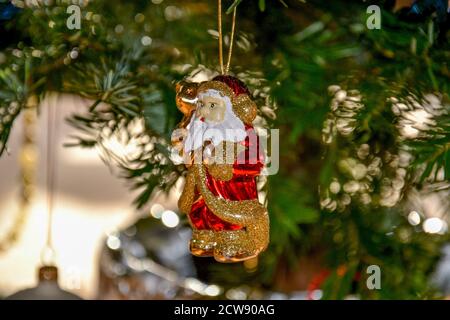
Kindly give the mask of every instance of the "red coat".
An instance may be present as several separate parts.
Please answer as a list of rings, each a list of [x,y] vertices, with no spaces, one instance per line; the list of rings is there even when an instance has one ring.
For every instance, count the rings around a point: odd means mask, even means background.
[[[230,200],[252,200],[258,198],[256,180],[256,176],[259,175],[263,165],[263,154],[259,147],[259,141],[255,132],[252,126],[246,126],[247,136],[245,140],[240,143],[247,148],[239,154],[237,159],[233,165],[233,177],[228,181],[222,181],[214,178],[207,172],[207,185],[209,189],[215,196]],[[229,223],[224,221],[212,213],[206,205],[202,197],[196,189],[195,194],[194,202],[189,215],[193,227],[200,230],[204,229],[217,231],[226,230],[237,230],[243,228],[241,226]],[[256,141],[256,148],[250,148]]]

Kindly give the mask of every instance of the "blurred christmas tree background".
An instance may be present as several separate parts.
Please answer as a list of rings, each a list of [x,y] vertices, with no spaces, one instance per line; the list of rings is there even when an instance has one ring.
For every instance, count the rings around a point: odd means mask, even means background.
[[[271,245],[258,260],[243,264],[221,265],[207,259],[191,259],[183,265],[164,254],[173,242],[176,248],[187,243],[185,216],[176,229],[165,228],[155,217],[162,213],[152,199],[156,192],[173,193],[182,183],[184,168],[173,164],[169,157],[170,134],[182,117],[175,105],[175,83],[187,77],[195,81],[205,80],[218,71],[216,1],[159,0],[109,1],[0,1],[0,154],[8,158],[8,139],[18,117],[25,112],[40,113],[42,109],[29,101],[44,101],[52,92],[69,93],[89,100],[91,104],[66,119],[77,131],[66,144],[68,148],[97,148],[106,164],[139,193],[134,203],[137,212],[153,212],[119,235],[110,236],[102,258],[101,297],[117,297],[110,293],[118,282],[114,278],[126,278],[128,289],[119,295],[123,298],[151,296],[143,282],[144,272],[153,272],[184,287],[207,296],[246,297],[292,297],[292,292],[306,292],[305,298],[315,298],[315,291],[324,299],[341,299],[352,296],[364,299],[414,299],[437,298],[450,294],[447,250],[450,203],[450,137],[448,14],[448,1],[368,1],[224,0],[224,9],[229,13],[237,6],[237,34],[231,71],[249,85],[259,105],[259,125],[279,129],[280,168],[278,174],[268,177],[261,189],[267,200],[271,222]],[[367,287],[367,267],[378,265],[381,271],[381,288],[373,291]],[[69,29],[67,8],[72,4],[81,9],[81,28]],[[374,11],[367,11],[370,4],[380,7],[381,23],[379,30],[367,27]],[[109,143],[116,136],[123,145],[134,145],[132,152],[118,155]],[[150,261],[166,265],[168,269],[157,269]],[[223,17],[227,27],[232,18],[229,14]],[[151,259],[144,263],[135,256]],[[2,186],[14,182],[1,180]]]

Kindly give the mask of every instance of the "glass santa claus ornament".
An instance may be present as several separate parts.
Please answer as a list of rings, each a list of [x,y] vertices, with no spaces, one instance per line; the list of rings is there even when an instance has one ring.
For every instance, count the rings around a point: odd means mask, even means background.
[[[187,215],[193,231],[189,249],[193,255],[204,257],[213,257],[220,262],[240,262],[255,257],[267,247],[269,240],[269,219],[267,209],[259,203],[256,179],[263,167],[263,153],[260,149],[259,140],[252,123],[256,116],[257,110],[249,91],[242,81],[232,76],[222,75],[202,83],[177,86],[177,106],[185,115],[174,140],[187,168],[186,182],[179,200],[179,210]]]

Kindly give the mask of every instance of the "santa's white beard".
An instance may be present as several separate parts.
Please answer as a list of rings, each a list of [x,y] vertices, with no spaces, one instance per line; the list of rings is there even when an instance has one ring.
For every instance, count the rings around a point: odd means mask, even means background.
[[[202,121],[194,115],[187,127],[188,133],[184,146],[185,154],[202,147],[204,143],[208,141],[211,142],[214,147],[218,145],[223,141],[232,142],[240,142],[245,140],[246,134],[245,126],[241,120],[227,110],[225,113],[225,119],[219,123],[213,123],[205,121]]]

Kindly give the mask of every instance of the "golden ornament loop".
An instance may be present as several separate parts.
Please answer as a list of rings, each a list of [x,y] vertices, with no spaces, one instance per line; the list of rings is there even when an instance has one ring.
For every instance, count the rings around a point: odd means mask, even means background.
[[[232,25],[230,37],[230,43],[228,53],[228,57],[226,67],[224,67],[223,56],[223,43],[222,20],[222,5],[221,0],[218,0],[218,16],[219,48],[219,62],[221,70],[221,74],[225,74],[225,75],[229,72],[231,61],[233,46],[235,32],[236,18],[237,6],[234,7],[233,12],[232,21]]]
[[[221,73],[224,74],[223,55],[223,46],[222,27],[222,7],[221,0],[218,0],[218,22],[219,42],[219,62],[221,69]]]
[[[230,38],[230,43],[229,47],[227,65],[226,64],[225,74],[227,74],[229,72],[231,61],[233,46],[234,36],[235,32],[236,16],[236,6],[233,11],[232,26],[232,28]]]

